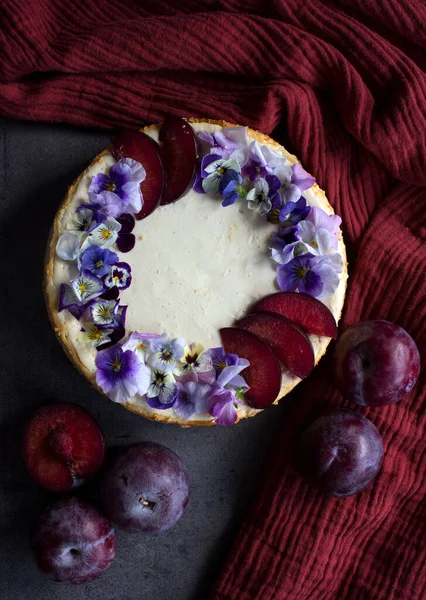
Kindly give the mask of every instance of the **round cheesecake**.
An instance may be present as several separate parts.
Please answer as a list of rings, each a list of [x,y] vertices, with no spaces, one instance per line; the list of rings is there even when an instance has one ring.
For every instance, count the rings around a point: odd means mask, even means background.
[[[137,221],[132,232],[137,241],[131,252],[120,252],[117,247],[111,248],[118,257],[119,264],[126,263],[131,266],[131,285],[120,292],[120,304],[127,307],[124,342],[133,331],[159,335],[165,332],[173,339],[184,339],[186,343],[200,343],[205,350],[222,346],[219,329],[233,326],[235,321],[246,315],[254,304],[265,296],[278,292],[276,263],[271,259],[270,240],[278,226],[257,211],[250,209],[247,202],[239,201],[225,207],[216,197],[198,191],[193,187],[175,202],[160,206],[146,218]],[[79,206],[89,204],[89,187],[96,176],[107,173],[117,161],[109,149],[98,155],[70,188],[56,215],[47,248],[44,291],[50,319],[62,345],[76,367],[98,391],[103,391],[96,381],[96,359],[103,346],[96,348],[82,338],[82,323],[71,311],[58,309],[61,286],[66,285],[78,275],[78,261],[65,260],[57,254],[58,240],[69,231],[69,225]],[[210,412],[198,412],[187,418],[177,415],[173,408],[156,408],[150,405],[144,395],[136,394],[121,404],[128,409],[149,419],[189,426],[215,424],[215,419]],[[320,298],[338,322],[343,307],[347,277],[346,253],[340,228],[337,234],[336,251],[341,257],[342,269],[337,273],[338,283],[333,293]],[[297,159],[271,138],[248,127],[246,131],[248,145],[254,141],[282,157],[290,167],[298,163]],[[316,183],[302,193],[308,206],[318,208],[328,215],[335,214],[324,193]],[[187,119],[197,136],[202,132],[213,134],[238,126],[221,121]],[[282,366],[280,391],[275,403],[291,391],[301,380]],[[316,365],[325,352],[330,341],[329,337],[309,334]],[[260,412],[242,397],[238,405],[236,421]],[[155,140],[159,139],[160,124],[147,127],[142,131]]]

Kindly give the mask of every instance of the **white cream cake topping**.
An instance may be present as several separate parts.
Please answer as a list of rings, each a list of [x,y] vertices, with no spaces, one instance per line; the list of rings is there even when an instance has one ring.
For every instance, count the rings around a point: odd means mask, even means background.
[[[246,314],[253,303],[266,295],[279,291],[276,282],[276,265],[269,257],[268,240],[271,233],[277,226],[271,224],[256,212],[252,211],[241,201],[223,209],[219,201],[191,190],[175,203],[157,208],[148,218],[137,222],[133,232],[137,238],[135,248],[127,254],[118,253],[121,261],[128,262],[132,268],[132,285],[120,295],[122,305],[128,305],[126,324],[126,332],[159,333],[167,332],[171,337],[183,337],[187,343],[200,342],[205,349],[220,345],[219,328],[233,325],[236,319]],[[66,225],[80,204],[88,201],[88,188],[93,176],[101,172],[106,173],[116,160],[108,154],[83,174],[70,204],[64,213],[60,226],[59,234],[66,232]],[[69,339],[83,365],[94,374],[96,350],[80,340],[80,323],[65,310],[58,314],[67,329]],[[58,298],[59,284],[68,282],[74,274],[75,267],[55,256],[52,279],[47,290]],[[346,274],[342,272],[340,284],[333,296],[322,299],[338,319],[343,304]],[[329,214],[333,212],[317,186],[303,193],[309,205],[320,207]],[[322,353],[329,341],[327,337],[310,336],[316,357]],[[283,390],[298,383],[298,378],[283,372]],[[220,128],[216,125],[194,123],[194,131],[214,131]],[[135,397],[130,402],[147,406],[145,400]],[[344,247],[340,237],[339,250],[345,260]],[[158,130],[151,128],[146,132],[155,138]],[[201,416],[197,414],[193,418],[213,419],[208,414]],[[171,415],[173,410],[160,411]],[[253,410],[242,406],[241,411]]]

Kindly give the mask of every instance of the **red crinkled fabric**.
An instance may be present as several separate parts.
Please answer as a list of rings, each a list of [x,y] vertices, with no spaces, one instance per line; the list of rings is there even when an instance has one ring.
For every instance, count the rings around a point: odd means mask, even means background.
[[[298,387],[254,505],[244,523],[212,593],[212,600],[418,600],[426,597],[426,189],[426,6],[423,0],[263,0],[229,1],[161,0],[151,3],[126,0],[63,2],[52,0],[2,0],[0,38],[0,114],[15,118],[63,122],[100,127],[130,127],[160,120],[167,114],[216,118],[248,124],[267,133],[274,132],[317,178],[343,222],[344,237],[348,245],[351,277],[341,328],[368,318],[385,318],[401,325],[413,336],[420,348],[423,366],[417,387],[400,403],[384,409],[359,409],[376,424],[385,442],[384,468],[373,486],[357,496],[342,500],[331,499],[304,483],[287,465],[292,436],[303,419],[320,404],[343,405],[343,401],[330,382],[329,355],[309,379]]]

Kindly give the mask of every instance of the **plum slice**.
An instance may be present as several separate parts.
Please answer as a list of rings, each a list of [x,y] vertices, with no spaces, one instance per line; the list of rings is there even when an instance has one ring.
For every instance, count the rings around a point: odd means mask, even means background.
[[[314,368],[314,354],[311,343],[301,330],[287,319],[278,315],[258,312],[241,319],[236,323],[237,327],[244,329],[253,333],[270,345],[272,350],[284,367],[302,379],[308,376]]]
[[[26,465],[30,473],[40,485],[50,490],[58,492],[65,492],[82,484],[99,470],[103,462],[105,453],[105,444],[103,434],[93,417],[81,407],[70,403],[59,403],[51,405],[44,406],[35,411],[26,426],[23,442],[23,454]]]
[[[185,120],[176,116],[167,116],[164,121],[159,132],[159,139],[162,144],[162,157],[165,164],[168,175],[167,184],[161,203],[168,204],[182,197],[191,186],[194,180],[197,154],[197,143],[194,131],[189,123]]]
[[[139,220],[145,218],[155,210],[160,203],[163,196],[166,180],[166,174],[161,156],[161,151],[160,147],[151,137],[140,131],[125,131],[117,135],[113,142],[112,154],[118,160],[125,157],[131,158],[141,163],[146,172],[146,179],[142,182],[141,187],[143,198],[143,205],[141,211],[135,216]]]
[[[220,335],[226,353],[236,354],[241,357],[246,359],[250,362],[250,366],[245,369],[242,374],[250,388],[245,394],[245,398],[254,408],[263,409],[273,404],[280,392],[281,386],[281,370],[277,359],[271,349],[257,335],[243,329],[229,327],[220,329]]]
[[[258,311],[274,313],[285,317],[304,329],[309,333],[330,337],[335,339],[337,336],[337,327],[336,322],[332,313],[322,302],[315,298],[306,294],[294,292],[279,292],[265,297],[258,302],[254,307],[254,311]]]

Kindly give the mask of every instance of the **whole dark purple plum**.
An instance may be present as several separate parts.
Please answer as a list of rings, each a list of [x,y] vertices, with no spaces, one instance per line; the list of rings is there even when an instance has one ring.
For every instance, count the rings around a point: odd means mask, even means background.
[[[41,515],[31,539],[31,544],[38,567],[55,581],[77,584],[87,582],[100,576],[110,565],[115,556],[116,550],[116,542],[115,533],[110,521],[94,507],[88,503],[76,498],[70,498],[56,503],[48,507]]]
[[[367,487],[377,474],[381,466],[383,458],[383,446],[381,437],[373,423],[359,413],[346,409],[341,409],[327,412],[316,419],[301,433],[295,445],[293,459],[296,470],[306,479],[336,497],[343,497],[355,494]]]
[[[406,331],[396,324],[383,320],[361,322],[345,330],[336,342],[333,363],[333,371],[335,384],[345,397],[360,405],[381,406],[395,403],[402,399],[414,386],[419,375],[420,367],[420,354],[414,341]]]
[[[189,482],[187,473],[181,460],[173,451],[159,444],[150,442],[144,442],[114,449],[108,459],[101,477],[101,497],[104,509],[108,516],[124,530],[145,535],[157,534],[172,527],[181,517],[189,499]]]

